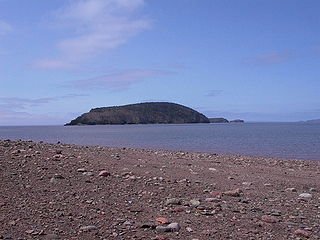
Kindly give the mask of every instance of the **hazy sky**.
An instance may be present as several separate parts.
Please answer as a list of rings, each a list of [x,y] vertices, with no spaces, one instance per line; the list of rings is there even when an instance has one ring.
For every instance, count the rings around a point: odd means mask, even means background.
[[[0,0],[0,125],[63,124],[94,107],[108,106],[149,101],[167,101],[179,103],[193,108],[211,117],[241,118],[250,121],[293,121],[320,118],[320,13],[320,0],[96,0]]]

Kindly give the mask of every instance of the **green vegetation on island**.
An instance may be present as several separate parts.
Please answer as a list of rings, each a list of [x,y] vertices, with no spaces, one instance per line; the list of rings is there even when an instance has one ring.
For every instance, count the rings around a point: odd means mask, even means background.
[[[143,103],[126,105],[122,106],[104,107],[91,109],[89,112],[85,113],[65,125],[96,125],[119,124],[171,124],[194,123],[210,123],[209,119],[204,115],[188,107],[181,105],[173,103],[165,102],[146,102],[148,103]]]

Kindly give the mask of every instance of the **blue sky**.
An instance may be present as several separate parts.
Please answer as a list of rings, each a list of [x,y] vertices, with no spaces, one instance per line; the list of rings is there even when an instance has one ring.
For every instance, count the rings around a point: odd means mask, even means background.
[[[0,0],[0,125],[31,125],[62,124],[95,107],[118,105],[149,101],[167,101],[179,103],[193,108],[211,117],[241,118],[250,121],[295,121],[320,118],[319,84],[320,68],[320,1],[313,0],[160,0]]]

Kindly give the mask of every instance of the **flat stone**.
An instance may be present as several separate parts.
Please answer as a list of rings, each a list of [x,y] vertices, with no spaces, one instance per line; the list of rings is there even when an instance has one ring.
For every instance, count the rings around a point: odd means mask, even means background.
[[[249,186],[250,186],[254,183],[250,182],[242,182],[242,185]]]
[[[161,217],[155,219],[157,223],[158,222],[164,224],[168,224],[170,222],[167,218]]]
[[[104,177],[112,175],[108,172],[109,171],[103,170],[99,172],[101,173],[98,174],[98,176],[103,176]]]
[[[180,229],[181,228],[179,224],[177,223],[172,223],[166,226],[157,226],[156,229],[158,232],[178,232]]]
[[[181,200],[177,198],[169,198],[171,199],[167,199],[165,203],[167,205],[181,205]]]
[[[307,232],[301,229],[298,229],[293,232],[298,236],[300,236],[308,238],[310,237],[310,234]]]
[[[80,227],[80,230],[83,231],[89,231],[96,230],[99,228],[97,226],[93,225],[87,225],[89,226],[84,226]]]
[[[205,202],[219,202],[222,200],[218,198],[207,198],[206,197]]]
[[[190,200],[190,205],[195,207],[200,205],[200,201],[196,200],[192,199],[194,200]]]
[[[238,189],[233,190],[229,191],[227,191],[223,192],[223,195],[235,197],[240,197],[240,192],[241,194],[242,190],[238,188]]]
[[[178,232],[180,229],[181,228],[179,224],[177,223],[172,223],[167,226],[172,232]]]
[[[298,197],[303,198],[312,198],[312,195],[308,193],[302,193],[298,195],[300,196]]]
[[[168,232],[171,230],[165,226],[157,226],[156,229],[157,232]]]
[[[84,172],[81,174],[88,176],[92,176],[95,175],[91,172]]]
[[[55,179],[64,179],[64,177],[63,176],[59,174],[56,174],[52,177]]]

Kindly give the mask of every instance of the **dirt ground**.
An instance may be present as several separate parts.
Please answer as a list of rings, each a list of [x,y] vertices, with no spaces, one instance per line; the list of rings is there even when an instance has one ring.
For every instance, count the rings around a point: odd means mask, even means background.
[[[92,147],[61,144],[50,144],[41,142],[0,140],[0,239],[152,239],[181,239],[185,240],[226,239],[244,239],[248,240],[263,239],[320,239],[320,161],[281,160],[277,159],[215,154],[100,147]]]

